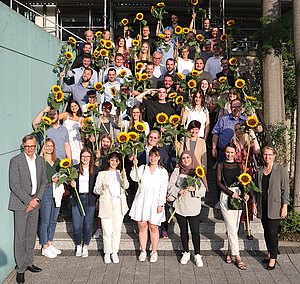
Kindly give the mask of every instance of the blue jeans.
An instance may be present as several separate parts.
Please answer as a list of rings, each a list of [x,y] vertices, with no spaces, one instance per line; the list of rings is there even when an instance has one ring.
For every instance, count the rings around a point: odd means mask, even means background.
[[[55,204],[53,196],[53,190],[52,183],[45,188],[45,189],[43,197],[41,202],[40,215],[40,241],[41,245],[44,245],[48,243],[53,241],[56,226],[57,222],[57,218],[59,213],[60,207],[55,207]]]
[[[89,206],[88,203],[88,195],[83,194],[79,194],[86,216],[84,217],[81,210],[80,206],[78,203],[76,206],[72,206],[72,216],[73,234],[75,245],[81,245],[82,243],[82,238],[83,240],[83,244],[85,245],[89,245],[92,236],[94,219],[95,206]]]

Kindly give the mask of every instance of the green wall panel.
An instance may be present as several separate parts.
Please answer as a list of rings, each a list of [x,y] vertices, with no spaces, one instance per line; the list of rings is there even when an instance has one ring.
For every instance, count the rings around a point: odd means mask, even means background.
[[[26,134],[32,132],[31,122],[34,117],[46,104],[47,97],[52,85],[56,82],[56,78],[52,71],[52,67],[55,63],[58,56],[61,45],[61,41],[46,32],[14,11],[0,1],[0,54],[1,62],[0,85],[0,131],[1,135],[0,144],[0,182],[1,186],[0,190],[1,194],[0,203],[0,224],[1,228],[0,247],[0,284],[4,280],[11,270],[12,271],[15,265],[13,253],[13,241],[14,237],[13,220],[13,214],[7,210],[9,196],[8,173],[9,160],[19,152],[22,137]]]

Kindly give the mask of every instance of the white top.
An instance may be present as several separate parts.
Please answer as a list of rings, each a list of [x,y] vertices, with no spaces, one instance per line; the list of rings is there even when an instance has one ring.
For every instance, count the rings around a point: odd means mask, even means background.
[[[178,60],[178,72],[184,74],[182,75],[186,75],[191,72],[194,66],[194,61],[190,59],[187,61],[186,61],[179,57]]]
[[[214,79],[216,78],[216,74],[222,71],[221,62],[222,57],[217,57],[217,58],[214,56],[208,59],[205,65],[204,71],[205,71],[209,72],[212,76],[213,80]]]
[[[154,68],[153,77],[157,78],[161,78],[159,77],[167,72],[165,71],[167,71],[165,66],[161,65],[154,65]]]
[[[113,198],[118,197],[120,197],[121,192],[121,185],[119,179],[119,175],[118,171],[113,171],[109,170],[108,172],[109,180],[109,189],[111,194]]]
[[[79,193],[88,193],[89,191],[89,169],[87,168],[83,168],[83,175],[80,174],[79,177]]]
[[[25,153],[26,160],[29,168],[30,174],[31,179],[32,189],[31,195],[34,195],[36,193],[37,187],[37,182],[36,165],[36,156],[34,153],[34,158],[31,160],[27,154]]]
[[[150,169],[148,165],[143,165],[138,168],[138,175],[136,168],[132,168],[130,175],[133,181],[137,181],[140,180],[140,188],[138,189],[133,202],[129,215],[133,220],[138,221],[148,221],[152,224],[159,225],[166,220],[165,213],[164,209],[159,215],[157,212],[157,206],[163,206],[166,202],[166,197],[168,182],[168,174],[166,169],[164,168],[157,167],[151,175]]]
[[[201,124],[201,128],[200,128],[198,136],[202,138],[205,136],[205,127],[207,119],[207,115],[209,111],[205,108],[203,108],[199,111],[195,109],[186,107],[186,108],[188,111],[187,121],[186,124],[186,128],[188,128],[189,123],[194,120],[196,120],[200,122]]]

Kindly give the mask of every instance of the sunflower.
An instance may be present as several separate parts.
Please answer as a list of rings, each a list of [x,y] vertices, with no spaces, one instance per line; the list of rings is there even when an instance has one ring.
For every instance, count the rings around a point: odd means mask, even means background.
[[[133,141],[137,141],[139,137],[139,134],[133,131],[129,132],[128,131],[129,139]]]
[[[175,92],[171,92],[173,93],[168,94],[168,98],[171,99],[175,98],[177,95],[177,93]]]
[[[119,74],[119,76],[123,78],[124,77],[127,75],[127,71],[124,69],[122,69]]]
[[[136,40],[141,41],[141,35],[139,33],[136,37]]]
[[[140,42],[138,40],[134,39],[133,41],[132,39],[132,46],[138,46]]]
[[[201,42],[205,39],[203,35],[201,34],[197,34],[196,37],[197,40]]]
[[[218,81],[221,83],[225,82],[227,79],[225,76],[222,76],[218,78]]]
[[[159,35],[158,33],[158,37],[161,39],[164,39],[165,37],[165,35],[161,33]]]
[[[227,23],[228,28],[229,27],[234,25],[235,23],[235,21],[233,20],[228,20]]]
[[[83,125],[88,125],[86,124],[92,123],[92,121],[90,117],[87,117],[83,119]]]
[[[136,69],[139,70],[141,70],[143,68],[144,64],[142,62],[138,62],[136,65]]]
[[[159,124],[163,124],[167,123],[168,119],[168,115],[166,113],[162,112],[160,114],[159,112],[156,116],[156,119]]]
[[[256,116],[249,116],[246,121],[247,126],[251,128],[256,128],[254,127],[258,126],[259,122]]]
[[[97,91],[101,91],[103,88],[103,83],[101,82],[96,82],[94,85],[94,89]]]
[[[235,87],[238,88],[243,88],[246,84],[244,80],[242,79],[237,79],[235,82]]]
[[[101,31],[97,31],[95,34],[96,37],[100,37],[102,34],[102,32]]]
[[[68,40],[72,45],[76,45],[77,42],[75,38],[73,37],[69,37]]]
[[[139,81],[141,80],[141,75],[138,71],[135,75],[136,80]]]
[[[182,73],[178,72],[177,71],[176,75],[180,80],[184,80],[184,75]]]
[[[205,171],[203,167],[201,166],[197,166],[195,170],[195,173],[198,177],[203,178],[204,178],[205,174]]]
[[[113,86],[110,90],[111,95],[115,97],[116,96],[118,92],[116,88],[114,87]]]
[[[41,119],[45,124],[50,126],[52,124],[52,120],[48,117],[47,116],[43,116]]]
[[[197,84],[196,80],[192,79],[190,79],[187,84],[190,89],[191,89],[195,88]]]
[[[150,13],[153,14],[155,8],[153,7],[155,6],[151,6],[151,8]]]
[[[69,60],[73,59],[74,56],[73,53],[68,51],[69,52],[65,52],[65,56],[67,60]]]
[[[54,100],[57,102],[62,102],[64,99],[64,93],[61,91],[60,91],[56,93],[55,94]]]
[[[233,57],[229,59],[229,64],[232,65],[236,65],[238,61],[235,57]]]
[[[183,103],[183,96],[179,95],[181,96],[177,96],[176,100],[175,98],[175,103],[178,105]]]
[[[182,29],[183,33],[188,34],[190,31],[190,29],[186,27]]]
[[[111,40],[106,40],[105,42],[105,46],[107,49],[111,49],[113,46],[113,44]]]
[[[87,111],[91,111],[95,109],[96,107],[96,105],[91,103],[89,103],[88,105],[87,103],[86,109]]]
[[[142,75],[141,73],[141,79],[142,81],[146,81],[148,78],[148,74],[147,73],[143,73]]]
[[[160,8],[161,8],[165,7],[165,3],[163,2],[159,2],[161,3],[157,3],[157,7]]]
[[[241,183],[241,184],[245,186],[249,184],[252,180],[252,177],[247,173],[243,173],[239,175],[238,179]]]
[[[105,44],[105,40],[104,39],[100,39],[99,43],[100,41],[100,45],[104,46]]]
[[[256,100],[258,99],[253,96],[244,95],[246,96],[244,97],[248,100]]]
[[[69,168],[71,165],[71,159],[67,158],[63,159],[60,161],[60,167],[63,168]]]
[[[192,73],[192,76],[198,77],[200,75],[200,71],[199,71],[195,69],[193,69],[191,73]]]
[[[191,0],[191,4],[195,6],[196,5],[198,4],[198,0]]]
[[[142,21],[144,17],[143,13],[137,13],[136,16],[136,20]]]
[[[183,31],[182,27],[178,25],[178,26],[175,27],[175,33],[179,35],[183,32]]]
[[[127,143],[129,141],[129,137],[128,133],[124,132],[120,132],[118,136],[117,137],[118,142],[122,144],[125,143]]]
[[[146,125],[145,124],[141,122],[138,122],[134,124],[134,129],[135,129],[139,132],[145,132],[146,128]]]
[[[95,49],[95,51],[93,53],[94,57],[97,58],[101,55],[100,54],[99,50]]]
[[[175,114],[173,115],[171,115],[169,119],[170,123],[173,125],[175,125],[179,123],[180,121],[180,116]]]
[[[123,18],[121,21],[121,23],[123,26],[127,26],[129,22],[127,18]]]
[[[223,34],[220,36],[220,40],[223,41],[227,40],[228,39],[228,35],[227,34]]]
[[[60,86],[56,85],[53,85],[51,89],[54,94],[58,92],[61,92],[62,91]]]
[[[107,57],[109,53],[108,50],[104,49],[101,49],[100,51],[100,55],[103,57]]]

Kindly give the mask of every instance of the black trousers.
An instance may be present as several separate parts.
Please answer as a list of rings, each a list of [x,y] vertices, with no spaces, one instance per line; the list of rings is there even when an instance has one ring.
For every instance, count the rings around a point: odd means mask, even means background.
[[[194,247],[195,255],[200,253],[200,235],[199,230],[200,218],[200,214],[195,216],[189,216],[185,217],[176,213],[175,215],[180,228],[180,235],[184,251],[189,253],[189,248],[188,244],[189,240],[188,229],[188,224],[189,224],[192,236],[192,242]]]
[[[262,219],[261,219],[264,231],[264,236],[268,252],[270,253],[270,258],[275,259],[277,259],[278,249],[278,231],[281,219],[276,219],[264,218]]]

